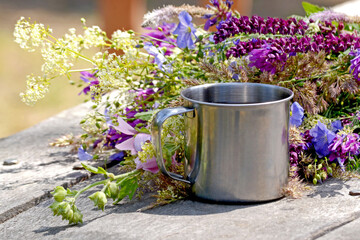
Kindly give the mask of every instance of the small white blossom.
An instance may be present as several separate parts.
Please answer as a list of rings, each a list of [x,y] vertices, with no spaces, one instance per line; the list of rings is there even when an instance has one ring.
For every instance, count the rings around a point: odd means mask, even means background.
[[[21,48],[28,50],[30,52],[35,51],[35,48],[42,46],[43,43],[45,38],[47,38],[47,35],[51,33],[52,31],[50,28],[46,29],[43,24],[31,24],[23,17],[21,17],[16,23],[14,32],[15,42],[19,44]]]

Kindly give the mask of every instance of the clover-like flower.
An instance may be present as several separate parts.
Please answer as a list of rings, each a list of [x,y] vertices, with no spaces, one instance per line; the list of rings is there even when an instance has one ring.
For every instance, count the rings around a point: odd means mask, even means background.
[[[196,47],[192,38],[192,35],[196,37],[195,32],[197,31],[196,30],[191,22],[192,18],[186,11],[182,11],[179,15],[179,21],[180,21],[177,27],[173,33],[178,35],[177,40],[177,46],[180,48],[186,48],[192,49]]]

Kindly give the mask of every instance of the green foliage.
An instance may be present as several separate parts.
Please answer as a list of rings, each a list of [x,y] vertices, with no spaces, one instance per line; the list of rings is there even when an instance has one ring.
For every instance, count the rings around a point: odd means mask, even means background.
[[[306,16],[309,16],[314,13],[320,12],[325,10],[325,8],[323,7],[318,6],[305,1],[303,1],[302,4],[304,10],[306,14]]]
[[[102,167],[95,168],[89,165],[83,164],[84,168],[93,173],[98,174],[104,174],[104,176],[109,178],[91,184],[78,191],[72,191],[69,189],[65,190],[62,186],[57,186],[51,194],[53,195],[55,202],[50,206],[55,216],[62,216],[62,220],[68,220],[70,224],[75,224],[82,223],[82,218],[83,216],[80,211],[75,205],[77,198],[85,191],[99,185],[103,185],[103,189],[94,193],[88,197],[93,201],[94,205],[103,211],[108,201],[107,198],[111,198],[115,201],[114,204],[118,202],[127,196],[132,199],[138,187],[138,179],[142,175],[142,170],[136,170],[115,176],[114,174],[106,171]]]

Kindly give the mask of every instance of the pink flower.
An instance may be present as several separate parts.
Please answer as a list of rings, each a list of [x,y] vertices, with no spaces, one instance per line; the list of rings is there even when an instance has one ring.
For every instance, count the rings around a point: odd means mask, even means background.
[[[139,133],[131,126],[127,123],[120,117],[118,119],[119,125],[117,126],[113,126],[116,130],[127,135],[133,136],[133,137],[115,146],[117,149],[122,151],[126,150],[131,151],[131,155],[136,155],[138,152],[142,150],[142,146],[146,141],[150,141],[152,137],[148,134],[143,133]],[[136,169],[142,169],[153,173],[157,173],[159,170],[156,162],[156,158],[154,157],[149,159],[148,158],[145,162],[141,162],[138,157],[135,159]]]
[[[145,162],[141,162],[138,157],[135,159],[136,169],[142,169],[146,171],[152,172],[152,173],[156,174],[159,170],[156,160],[156,157],[154,157],[150,159],[145,160],[147,161]]]

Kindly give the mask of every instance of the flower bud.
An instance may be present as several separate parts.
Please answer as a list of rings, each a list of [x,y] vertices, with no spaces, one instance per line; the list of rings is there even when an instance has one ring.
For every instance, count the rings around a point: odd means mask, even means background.
[[[110,179],[114,179],[115,177],[116,176],[112,173],[108,173],[107,175]]]
[[[316,185],[317,183],[317,179],[315,177],[313,180],[313,184]]]
[[[310,165],[309,163],[308,168],[310,171],[313,167],[313,165],[311,164]]]
[[[65,198],[67,194],[67,191],[61,186],[57,186],[51,194],[52,194],[55,200],[56,201],[58,202],[62,202]]]
[[[328,177],[326,172],[324,171],[320,173],[321,179],[324,180],[328,178],[326,177]]]
[[[101,192],[97,192],[88,197],[94,202],[94,205],[103,210],[104,210],[104,207],[107,202],[107,199],[105,193]]]
[[[109,185],[108,189],[108,193],[109,197],[110,197],[115,200],[116,199],[118,195],[119,189],[116,183],[112,182]]]
[[[323,167],[322,164],[319,164],[317,167],[318,170],[322,168]]]
[[[69,221],[69,224],[74,223],[76,224],[80,222],[82,223],[82,219],[83,215],[82,214],[76,207],[75,205],[73,211],[74,211],[73,218],[72,217],[71,221]]]

